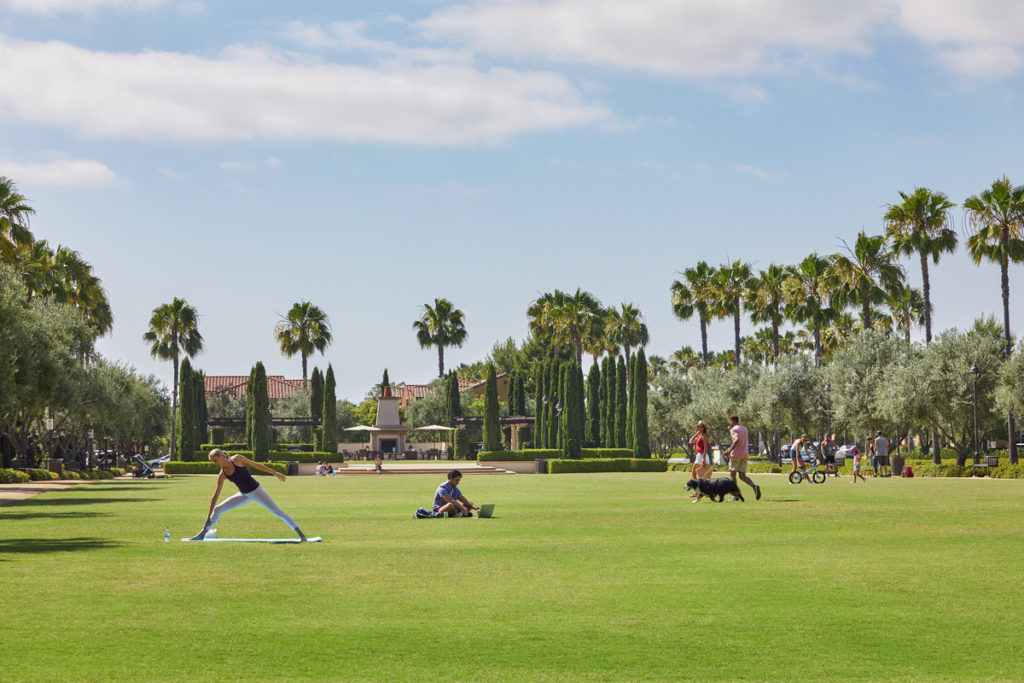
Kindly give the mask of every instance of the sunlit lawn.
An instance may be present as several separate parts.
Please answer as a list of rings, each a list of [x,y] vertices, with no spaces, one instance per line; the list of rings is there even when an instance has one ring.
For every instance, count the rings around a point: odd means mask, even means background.
[[[889,479],[851,486],[849,478],[791,487],[781,476],[758,475],[766,494],[759,502],[690,504],[682,489],[686,474],[468,476],[461,487],[473,501],[497,504],[495,520],[413,520],[412,512],[429,503],[440,476],[301,478],[263,482],[277,502],[322,543],[302,545],[181,543],[202,521],[215,480],[211,477],[92,483],[0,508],[0,629],[5,647],[0,679],[137,680],[443,680],[914,679],[918,680],[1023,679],[1024,481]],[[288,537],[289,529],[257,505],[227,514],[218,525],[221,537]],[[172,543],[163,543],[164,526],[171,527]]]

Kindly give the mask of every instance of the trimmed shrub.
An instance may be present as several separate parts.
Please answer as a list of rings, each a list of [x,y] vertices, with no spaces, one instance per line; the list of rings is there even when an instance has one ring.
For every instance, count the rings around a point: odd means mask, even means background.
[[[581,458],[632,458],[632,450],[624,448],[590,448],[581,450]]]
[[[0,468],[0,484],[19,483],[26,483],[30,481],[28,473],[19,470]]]
[[[233,443],[223,444],[211,443],[209,444],[200,444],[200,450],[204,452],[203,458],[204,460],[211,449],[218,448],[228,451],[249,451],[246,443]]]
[[[78,472],[74,471],[66,470],[62,473],[61,479],[66,480],[80,480],[81,478]]]
[[[26,470],[31,481],[46,481],[59,480],[59,476],[55,473],[46,470],[34,468],[30,468]]]
[[[541,459],[558,458],[560,452],[556,449],[525,449],[513,451],[480,451],[477,455],[478,462],[495,461],[529,461],[537,459]]]
[[[612,458],[592,459],[570,460],[562,459],[548,460],[548,472],[552,474],[565,473],[623,472],[647,471],[652,472],[667,472],[668,460],[656,459]]]
[[[220,472],[220,468],[212,462],[195,462],[169,461],[164,464],[164,472],[169,475],[176,474],[216,474]],[[287,463],[277,462],[260,463],[269,467],[282,474],[287,474]],[[255,476],[268,476],[266,473],[254,468],[249,471]]]

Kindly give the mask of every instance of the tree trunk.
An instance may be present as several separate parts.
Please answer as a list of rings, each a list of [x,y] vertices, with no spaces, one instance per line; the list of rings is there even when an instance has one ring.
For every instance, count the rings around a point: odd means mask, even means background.
[[[773,353],[773,364],[777,366],[777,362],[779,355],[779,326],[776,320],[772,319]]]
[[[921,261],[923,285],[923,294],[925,310],[925,325],[926,345],[929,344],[932,338],[931,323],[930,283],[930,279],[928,267],[927,255],[922,250],[921,255]]]
[[[812,330],[813,334],[815,349],[815,366],[817,367],[821,365],[821,360],[823,352],[822,348],[820,327],[816,322]]]
[[[1008,359],[1012,352],[1012,346],[1010,329],[1009,304],[1008,258],[1004,253],[1001,262],[1001,281],[1003,305],[1004,321],[1005,354]],[[1010,464],[1017,464],[1018,460],[1016,445],[1017,438],[1013,410],[1011,409],[1007,415],[1008,442],[1007,447]],[[1007,230],[1004,229],[1004,245],[1008,240]]]
[[[631,386],[629,382],[630,382],[631,373],[630,366],[630,345],[624,342],[623,347],[625,355],[625,366],[626,370],[627,386]]]
[[[702,360],[703,368],[707,370],[708,364],[707,332],[707,319],[702,315],[700,315],[700,325],[702,349]]]
[[[444,352],[443,350],[444,348],[442,344],[438,344],[438,363],[439,373],[438,377],[443,379],[444,373],[444,360],[443,356]]]
[[[303,387],[307,389],[309,388],[307,382],[307,355],[304,353],[301,354],[302,368],[302,373]]]
[[[172,460],[175,453],[176,443],[176,427],[177,409],[178,391],[179,369],[179,360],[177,354],[172,358],[173,368],[172,408],[171,425],[171,438],[169,448],[169,453],[172,454]]]
[[[740,304],[738,300],[735,303],[736,307],[734,313],[734,333],[735,355],[735,363],[738,368],[741,359],[740,338]]]
[[[872,329],[871,323],[870,306],[870,302],[867,291],[863,290],[861,292],[862,308],[862,319],[864,330],[868,330]]]

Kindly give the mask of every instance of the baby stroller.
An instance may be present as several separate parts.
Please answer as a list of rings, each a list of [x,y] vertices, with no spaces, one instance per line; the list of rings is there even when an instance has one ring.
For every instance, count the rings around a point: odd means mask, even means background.
[[[155,478],[155,473],[149,465],[139,454],[134,454],[133,459],[137,465],[132,471],[133,478],[137,479],[146,478]]]

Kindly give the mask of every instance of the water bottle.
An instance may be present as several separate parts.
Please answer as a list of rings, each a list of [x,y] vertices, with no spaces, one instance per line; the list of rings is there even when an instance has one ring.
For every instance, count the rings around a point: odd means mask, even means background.
[[[449,517],[449,513],[446,511],[443,514],[443,516],[446,520]]]
[[[169,527],[165,527],[164,542],[170,542],[170,536]]]

